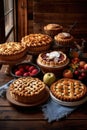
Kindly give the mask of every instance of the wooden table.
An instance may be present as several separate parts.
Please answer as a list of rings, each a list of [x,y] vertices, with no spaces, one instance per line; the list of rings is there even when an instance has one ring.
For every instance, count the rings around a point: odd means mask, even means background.
[[[6,99],[7,98],[0,98],[0,130],[87,130],[87,103],[81,106],[67,117],[59,121],[51,122],[53,123],[48,123],[44,118],[42,111],[38,108],[30,109],[32,108],[22,108],[16,107],[9,103]],[[8,76],[2,72],[0,72],[0,86],[6,83],[12,79],[14,78],[10,76]]]

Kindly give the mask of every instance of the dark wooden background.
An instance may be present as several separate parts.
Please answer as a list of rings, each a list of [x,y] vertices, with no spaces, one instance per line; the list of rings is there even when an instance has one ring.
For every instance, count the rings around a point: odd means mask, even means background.
[[[39,32],[43,32],[43,26],[49,23],[57,23],[63,26],[64,27],[64,31],[68,31],[68,30],[72,24],[77,23],[75,27],[71,33],[76,37],[86,37],[87,35],[87,0],[32,0],[28,0],[28,34],[33,32],[35,33]]]

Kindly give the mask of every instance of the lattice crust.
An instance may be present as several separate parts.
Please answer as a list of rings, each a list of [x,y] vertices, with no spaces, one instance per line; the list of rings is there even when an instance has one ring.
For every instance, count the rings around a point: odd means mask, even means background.
[[[28,46],[28,47],[32,47],[45,46],[51,43],[52,42],[52,38],[50,36],[43,34],[39,34],[41,33],[37,34],[30,34],[22,38],[21,42],[23,43],[21,44],[24,44]]]
[[[20,102],[29,103],[34,103],[40,101],[43,97],[44,99],[44,97],[46,90],[46,86],[42,81],[37,78],[27,77],[23,77],[21,78],[20,78],[16,80],[11,84],[10,85],[10,93],[12,97],[13,98],[18,101]]]
[[[87,95],[87,89],[85,85],[78,80],[64,78],[59,80],[53,84],[52,85],[50,88],[51,91],[54,96],[59,99],[65,101],[75,101],[79,100],[85,96]]]

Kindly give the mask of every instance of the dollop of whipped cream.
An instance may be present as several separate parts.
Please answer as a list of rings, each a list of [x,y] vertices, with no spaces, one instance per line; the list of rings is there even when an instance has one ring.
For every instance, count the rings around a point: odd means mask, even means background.
[[[50,52],[45,55],[49,58],[47,59],[53,59],[57,58],[57,60],[60,56],[60,53],[57,51],[52,51],[54,52]]]
[[[62,32],[62,35],[65,37],[70,37],[70,34],[65,32]]]

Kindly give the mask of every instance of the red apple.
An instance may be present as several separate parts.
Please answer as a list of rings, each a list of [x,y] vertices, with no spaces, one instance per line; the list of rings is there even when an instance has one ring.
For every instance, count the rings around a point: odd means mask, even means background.
[[[73,74],[71,70],[70,69],[66,69],[65,71],[64,69],[63,76],[63,77],[68,78],[73,78]]]

